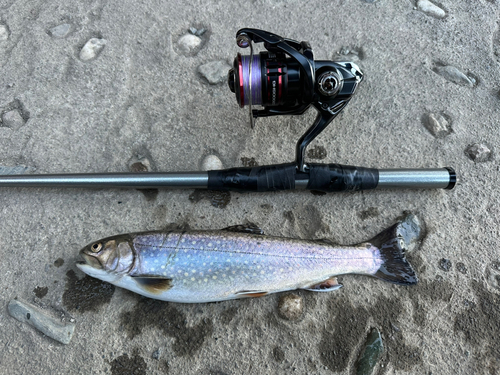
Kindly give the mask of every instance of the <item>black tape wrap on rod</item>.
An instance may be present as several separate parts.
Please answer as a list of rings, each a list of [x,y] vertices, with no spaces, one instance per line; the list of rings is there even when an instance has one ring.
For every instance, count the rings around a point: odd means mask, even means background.
[[[217,190],[250,191],[257,192],[285,190],[295,189],[295,184],[296,166],[294,162],[286,164],[262,166],[247,168],[234,168],[223,170],[208,171],[208,189]]]
[[[309,172],[309,181],[306,189],[328,192],[352,191],[372,189],[376,188],[378,184],[379,174],[378,170],[369,168],[349,166],[337,164],[308,164]]]
[[[377,169],[339,165],[340,164],[308,164],[308,173],[302,173],[298,176],[295,162],[286,164],[263,166],[248,168],[233,168],[224,170],[208,171],[208,190],[225,190],[257,192],[285,190],[295,189],[295,182],[297,177],[308,180],[307,189],[327,192],[350,191],[372,189],[377,187],[379,174]]]

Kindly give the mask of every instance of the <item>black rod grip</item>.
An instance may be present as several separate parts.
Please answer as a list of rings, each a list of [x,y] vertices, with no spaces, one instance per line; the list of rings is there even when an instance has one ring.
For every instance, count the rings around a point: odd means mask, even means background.
[[[378,170],[374,169],[334,164],[308,164],[308,170],[304,173],[298,173],[296,163],[286,163],[288,164],[273,165],[244,168],[246,167],[212,171],[208,171],[208,190],[227,190],[238,191],[259,192],[295,189],[295,180],[308,180],[306,189],[319,191],[330,192],[373,189],[377,187],[378,181]]]

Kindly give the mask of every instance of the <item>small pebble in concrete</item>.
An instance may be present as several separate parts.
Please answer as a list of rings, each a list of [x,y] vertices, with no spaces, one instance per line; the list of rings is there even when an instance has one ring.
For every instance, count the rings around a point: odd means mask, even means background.
[[[8,39],[10,34],[9,29],[7,26],[8,25],[0,24],[0,41],[4,41]]]
[[[32,305],[15,300],[11,300],[8,305],[8,310],[10,315],[21,322],[26,323],[34,327],[46,335],[64,344],[69,344],[73,335],[75,327],[74,323],[63,324],[58,320],[48,316],[40,309]]]
[[[476,82],[474,78],[468,76],[461,71],[457,68],[453,66],[448,65],[446,66],[438,66],[434,68],[434,72],[442,76],[442,77],[455,84],[468,87],[473,88]]]
[[[227,80],[227,77],[230,67],[225,61],[221,60],[219,61],[215,61],[209,62],[198,67],[199,73],[205,78],[206,78],[209,83],[213,85],[228,81]]]
[[[333,59],[335,61],[348,61],[357,62],[363,59],[363,53],[361,49],[353,47],[349,47],[343,46],[339,51],[334,54]]]
[[[64,260],[61,258],[59,258],[54,261],[54,266],[58,268],[62,266],[64,264]]]
[[[417,8],[418,10],[423,12],[428,15],[439,19],[443,18],[446,16],[446,12],[441,8],[428,0],[418,0],[417,4]]]
[[[424,118],[423,124],[427,129],[434,137],[439,138],[443,138],[450,134],[452,131],[451,125],[451,121],[447,118],[441,114],[437,113],[428,113]]]
[[[64,38],[70,33],[71,29],[71,24],[70,24],[65,23],[60,25],[56,26],[49,30],[50,35],[55,38]]]
[[[476,143],[475,144],[469,145],[465,151],[465,153],[472,161],[477,162],[485,162],[490,160],[492,155],[492,152],[488,146],[484,144],[480,144]]]
[[[283,296],[279,299],[278,306],[278,312],[281,317],[288,320],[297,320],[302,316],[304,308],[303,298],[296,294],[288,294]]]
[[[381,335],[377,328],[373,328],[368,336],[365,344],[356,363],[356,375],[369,375],[373,374],[375,367],[383,352],[383,343]]]
[[[48,287],[43,287],[37,286],[33,291],[33,292],[37,297],[41,299],[42,298],[46,296],[48,292]]]
[[[161,355],[161,348],[159,348],[152,353],[152,358],[158,360],[160,359]]]
[[[0,166],[0,175],[10,175],[23,174],[27,172],[30,168],[21,165],[19,166],[12,166],[14,167],[6,166]]]
[[[254,157],[241,157],[240,159],[244,167],[254,167],[258,166],[258,164]]]
[[[178,45],[182,52],[187,53],[191,53],[195,51],[201,45],[202,41],[198,36],[190,34],[184,34],[178,41]]]
[[[89,61],[94,59],[100,54],[107,42],[106,39],[92,38],[91,39],[87,41],[87,42],[82,49],[79,56],[82,61]]]
[[[201,166],[201,170],[204,171],[216,170],[223,169],[223,165],[221,161],[217,156],[213,155],[207,155],[203,160]]]
[[[439,262],[438,266],[439,266],[440,269],[446,272],[448,272],[451,270],[452,266],[452,264],[450,260],[445,258],[442,258]]]
[[[132,158],[129,162],[129,170],[134,173],[143,172],[147,172],[151,171],[151,163],[148,158],[144,157],[142,158]]]
[[[200,37],[207,31],[205,28],[200,28],[202,29],[198,29],[195,34],[196,35]]]
[[[2,114],[2,126],[10,128],[16,130],[20,128],[25,125],[25,121],[18,110],[14,109],[9,111]]]
[[[459,261],[456,265],[457,270],[461,273],[463,274],[467,274],[467,268],[464,263],[460,262]]]

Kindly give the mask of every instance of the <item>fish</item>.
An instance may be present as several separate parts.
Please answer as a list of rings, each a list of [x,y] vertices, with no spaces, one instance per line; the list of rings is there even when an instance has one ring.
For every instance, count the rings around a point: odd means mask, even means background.
[[[328,292],[337,290],[343,286],[337,280],[338,275],[355,274],[366,275],[395,284],[412,285],[418,282],[417,275],[405,256],[408,246],[418,238],[420,231],[417,217],[409,215],[368,241],[354,245],[338,245],[327,239],[309,240],[267,236],[258,226],[251,224],[232,226],[221,230],[177,231],[159,231],[122,234],[92,242],[79,251],[83,260],[76,266],[87,275],[151,298],[180,303],[201,303],[262,296],[273,293],[299,289],[315,292]]]

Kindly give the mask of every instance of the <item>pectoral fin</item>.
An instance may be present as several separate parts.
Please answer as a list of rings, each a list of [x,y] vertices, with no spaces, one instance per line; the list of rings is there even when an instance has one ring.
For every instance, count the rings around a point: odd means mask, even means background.
[[[340,289],[343,285],[338,283],[337,279],[336,277],[332,277],[320,283],[312,285],[310,285],[312,286],[301,288],[309,291],[318,292],[327,292],[334,291]]]
[[[155,277],[133,277],[133,279],[140,287],[146,291],[151,293],[158,294],[166,291],[172,288],[172,279],[167,278]]]
[[[237,298],[256,297],[261,297],[266,295],[269,293],[266,291],[251,290],[247,291],[240,291],[234,294],[239,297]]]

